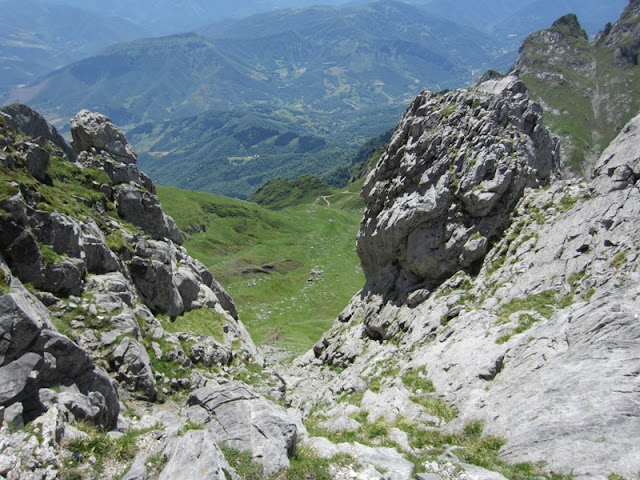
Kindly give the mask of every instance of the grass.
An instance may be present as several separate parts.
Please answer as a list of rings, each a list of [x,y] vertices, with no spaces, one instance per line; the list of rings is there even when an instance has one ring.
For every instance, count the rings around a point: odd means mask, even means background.
[[[424,366],[417,369],[410,370],[403,374],[402,379],[405,386],[414,391],[420,390],[424,392],[432,393],[436,391],[432,382],[432,381],[427,378],[427,370]]]
[[[114,252],[121,253],[127,251],[133,254],[133,246],[128,243],[122,234],[121,230],[117,229],[107,235],[105,239],[107,247]]]
[[[9,293],[10,289],[9,284],[10,286],[10,278],[2,268],[0,268],[0,293],[4,294]]]
[[[290,468],[277,472],[269,476],[267,480],[331,480],[331,476],[329,467],[332,465],[343,465],[354,464],[355,460],[351,457],[347,455],[337,455],[330,459],[319,458],[311,449],[299,445],[294,457],[290,459]],[[261,465],[253,460],[251,452],[247,451],[240,451],[223,445],[221,448],[227,461],[231,467],[235,469],[239,476],[244,480],[259,480],[265,478],[262,474],[263,470]]]
[[[457,414],[453,408],[446,402],[442,399],[430,396],[412,395],[411,399],[413,402],[423,406],[428,413],[433,416],[441,419],[447,422],[449,422],[457,417]]]
[[[85,468],[89,469],[93,475],[102,473],[104,464],[109,460],[127,464],[133,460],[137,452],[137,441],[139,437],[150,432],[153,428],[141,430],[130,430],[117,439],[112,439],[105,433],[101,433],[92,425],[84,423],[78,425],[78,428],[88,434],[89,438],[79,438],[66,443],[65,448],[71,452],[72,456],[64,460],[61,478],[65,479],[80,478],[85,478]]]
[[[273,211],[251,203],[201,192],[195,192],[159,186],[158,193],[167,214],[173,216],[182,231],[194,231],[184,243],[191,255],[203,262],[231,295],[238,308],[240,317],[257,343],[276,342],[296,352],[301,352],[311,347],[329,327],[339,313],[365,282],[359,260],[354,250],[356,236],[361,216],[361,209],[351,209],[333,201],[329,207],[323,201],[295,206]],[[322,271],[320,276],[311,276],[311,270]],[[353,200],[359,197],[353,193],[348,196]]]
[[[39,249],[43,259],[46,265],[51,265],[62,262],[62,256],[55,252],[49,245],[45,244],[39,244]]]
[[[534,323],[538,321],[538,319],[532,315],[520,315],[518,326],[514,329],[500,336],[496,341],[496,343],[501,344],[505,343],[514,335],[522,333],[532,327]]]
[[[169,319],[165,316],[160,316],[162,325],[165,330],[170,333],[185,332],[189,332],[198,335],[210,336],[220,343],[224,342],[224,337],[223,326],[226,321],[226,317],[214,309],[208,308],[201,308],[185,312],[184,314],[173,319]]]
[[[531,310],[538,312],[543,317],[547,319],[551,318],[556,309],[563,308],[571,304],[572,299],[572,295],[560,297],[557,292],[551,290],[547,290],[540,293],[530,295],[525,298],[515,298],[500,308],[499,313],[500,317],[498,323],[506,323],[510,315],[517,312]]]

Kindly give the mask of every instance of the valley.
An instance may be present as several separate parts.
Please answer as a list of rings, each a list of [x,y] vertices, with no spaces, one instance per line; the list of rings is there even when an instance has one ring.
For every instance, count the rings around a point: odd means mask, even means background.
[[[258,345],[269,343],[298,355],[309,349],[316,342],[357,290],[361,288],[364,280],[354,241],[361,218],[363,205],[357,194],[357,186],[352,186],[350,191],[331,193],[329,205],[320,197],[293,200],[297,204],[275,211],[250,203],[204,193],[160,187],[158,193],[167,213],[175,218],[181,230],[188,233],[185,245],[194,257],[202,261],[227,290],[236,302],[240,316]]]

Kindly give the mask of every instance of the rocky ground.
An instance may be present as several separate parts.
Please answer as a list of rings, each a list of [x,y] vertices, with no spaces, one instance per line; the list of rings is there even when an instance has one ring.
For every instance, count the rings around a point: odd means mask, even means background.
[[[277,349],[259,353],[238,317],[232,300],[202,264],[181,247],[182,235],[159,205],[152,182],[137,169],[135,153],[119,130],[104,116],[83,110],[72,120],[73,150],[34,112],[23,106],[3,107],[0,119],[0,252],[0,401],[3,422],[0,431],[0,475],[7,479],[74,478],[170,479],[183,478],[362,479],[637,478],[640,391],[638,231],[640,163],[640,117],[630,122],[597,163],[591,183],[559,179],[556,143],[542,124],[541,107],[530,101],[519,78],[511,76],[443,95],[424,92],[409,106],[388,148],[364,185],[366,209],[357,244],[368,282],[311,351],[286,365]]]

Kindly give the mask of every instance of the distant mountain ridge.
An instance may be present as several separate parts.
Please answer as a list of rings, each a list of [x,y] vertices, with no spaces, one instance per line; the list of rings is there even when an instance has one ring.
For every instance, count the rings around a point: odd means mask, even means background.
[[[0,3],[3,20],[3,33],[0,39],[0,102],[3,98],[3,93],[17,85],[30,83],[50,71],[93,54],[110,44],[150,35],[146,28],[123,19],[68,6],[48,4],[40,0],[7,0]]]
[[[423,13],[421,9],[397,2],[379,2],[369,6],[342,8],[316,8],[309,10],[287,10],[239,21],[223,33],[207,31],[206,35],[184,34],[115,45],[95,56],[53,72],[36,85],[31,99],[22,97],[49,115],[54,111],[67,116],[86,106],[103,111],[120,124],[130,125],[146,121],[166,120],[214,109],[240,108],[260,102],[312,111],[340,113],[386,104],[403,104],[425,86],[433,88],[453,87],[470,81],[490,65],[493,58],[500,53],[498,45],[485,35]],[[268,29],[277,24],[278,33]]]
[[[640,111],[640,70],[637,65],[640,48],[640,2],[633,0],[627,6],[617,22],[610,24],[590,43],[585,32],[574,15],[567,15],[557,20],[550,28],[534,33],[527,38],[520,51],[520,57],[515,66],[531,93],[545,108],[545,121],[562,139],[562,155],[565,162],[575,171],[588,173],[600,154],[621,130],[623,126]]]

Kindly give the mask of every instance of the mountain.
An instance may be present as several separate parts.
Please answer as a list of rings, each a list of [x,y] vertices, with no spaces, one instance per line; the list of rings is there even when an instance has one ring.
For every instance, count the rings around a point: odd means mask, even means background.
[[[449,87],[469,81],[489,65],[498,47],[492,40],[478,32],[423,14],[421,10],[401,3],[380,2],[366,7],[290,10],[239,21],[221,33],[209,32],[210,36],[187,34],[144,40],[113,46],[97,55],[54,72],[32,86],[32,94],[28,101],[53,118],[69,115],[86,106],[103,111],[118,123],[130,125],[144,121],[155,121],[191,115],[208,110],[237,109],[262,103],[322,114],[341,115],[374,106],[406,102],[408,96],[426,85]],[[274,34],[269,25],[275,24],[279,33]]]
[[[10,90],[19,85],[31,83],[43,75],[70,63],[92,55],[110,44],[147,36],[149,32],[146,28],[121,18],[60,5],[51,5],[39,0],[28,0],[22,1],[8,0],[0,3],[0,8],[3,13],[3,33],[0,43],[2,54],[0,58],[0,102],[5,99]]]
[[[324,177],[335,186],[343,186],[350,180],[353,157],[357,155],[358,146],[389,126],[389,118],[400,113],[398,108],[386,108],[353,114],[331,128],[326,125],[329,119],[287,110],[258,106],[248,111],[208,112],[192,117],[152,124],[148,122],[131,129],[128,134],[140,153],[140,164],[154,179],[163,184],[233,196],[246,199],[261,185],[268,180],[280,177],[292,179],[305,173]]]
[[[590,43],[576,17],[571,15],[560,18],[549,28],[530,35],[523,44],[515,67],[532,94],[546,110],[545,122],[563,138],[562,149],[563,157],[575,172],[589,172],[600,154],[621,130],[624,124],[640,111],[640,97],[636,93],[640,87],[640,71],[637,66],[638,45],[637,40],[640,21],[640,5],[636,0],[629,3],[616,23],[608,26]]]
[[[42,0],[53,5],[63,5],[86,9],[96,13],[110,15],[128,19],[135,23],[143,25],[155,36],[173,34],[192,30],[211,22],[234,18],[239,18],[272,10],[293,7],[307,7],[317,4],[312,0],[216,0],[215,4],[205,0],[179,0],[175,1],[163,0],[133,1],[115,0],[106,4],[97,0]],[[350,3],[346,0],[327,0],[321,3],[328,5],[340,5]]]
[[[544,124],[544,111],[516,73],[490,76],[475,86],[450,92],[423,91],[410,103],[386,147],[362,183],[363,216],[355,196],[359,183],[342,192],[328,193],[317,180],[306,177],[294,183],[302,195],[283,199],[292,205],[276,211],[238,200],[168,188],[159,189],[176,221],[165,213],[150,179],[138,169],[137,156],[124,134],[103,115],[83,110],[71,120],[72,153],[55,130],[30,108],[18,104],[0,109],[0,447],[2,476],[9,478],[182,478],[312,480],[335,478],[555,480],[569,478],[634,479],[640,469],[639,312],[640,115],[627,122],[598,159],[590,179],[563,178],[557,139]],[[638,43],[633,20],[638,2],[631,2],[620,23],[607,27],[594,44],[611,55],[611,73],[634,71]],[[575,16],[566,16],[546,36],[561,39],[576,53],[590,44]],[[240,320],[239,311],[250,319],[262,344],[259,351]],[[273,198],[286,182],[268,184],[263,200],[278,208]],[[232,281],[239,308],[211,273]],[[584,58],[577,54],[564,73],[584,74]],[[325,315],[350,294],[353,298],[333,322]],[[329,329],[302,357],[290,358],[328,325]],[[264,131],[239,129],[239,140],[252,141]],[[362,217],[355,244],[362,271],[352,253],[356,222]],[[303,194],[320,186],[315,200]]]
[[[102,112],[118,124],[126,125],[138,150],[144,167],[157,181],[247,198],[262,182],[278,176],[294,178],[307,172],[321,177],[340,166],[340,156],[334,146],[345,137],[354,150],[367,139],[389,129],[396,122],[403,105],[424,86],[453,87],[472,80],[501,54],[496,43],[484,34],[428,15],[414,6],[385,0],[371,5],[344,8],[326,7],[284,10],[205,29],[202,34],[191,33],[115,45],[90,58],[55,71],[27,89],[18,90],[19,97],[35,106],[59,126],[77,110],[88,107]],[[250,122],[245,131],[259,123],[265,124],[257,137],[242,140],[240,120]],[[283,142],[287,135],[304,141]],[[252,157],[250,164],[233,160]],[[206,124],[217,132],[201,130]],[[216,116],[232,125],[221,125]],[[266,119],[268,109],[276,116]],[[216,180],[220,168],[224,178]],[[201,138],[198,144],[186,139]]]

